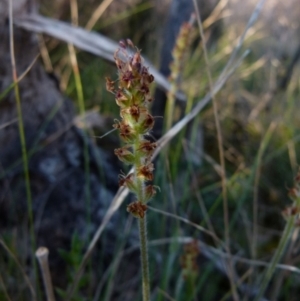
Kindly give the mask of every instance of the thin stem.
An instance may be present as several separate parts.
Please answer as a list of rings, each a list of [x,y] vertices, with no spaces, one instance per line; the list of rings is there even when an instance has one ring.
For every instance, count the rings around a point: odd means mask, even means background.
[[[31,293],[31,300],[36,301],[37,301],[37,298],[36,293],[32,284],[29,278],[23,268],[16,256],[8,247],[2,237],[0,237],[0,244],[4,249],[7,253],[13,260],[16,264],[22,275]]]
[[[268,267],[262,279],[259,291],[254,301],[259,301],[262,297],[263,296],[268,285],[273,275],[276,268],[276,266],[282,257],[285,251],[286,247],[289,242],[291,235],[292,232],[295,226],[295,216],[290,216],[292,217],[289,217],[284,230],[283,234],[279,243],[279,245],[273,257],[271,262]]]
[[[258,222],[258,192],[260,179],[261,169],[262,158],[267,147],[274,130],[276,127],[276,123],[272,122],[268,129],[264,138],[260,146],[257,157],[256,164],[255,169],[256,167],[254,185],[253,207],[253,233],[251,243],[251,250],[253,259],[257,259],[257,244]]]
[[[212,94],[212,100],[214,117],[216,126],[217,136],[217,140],[219,152],[219,156],[222,173],[221,174],[222,193],[223,199],[224,225],[224,231],[226,250],[231,256],[230,246],[229,219],[228,206],[227,185],[226,172],[223,142],[221,127],[219,117],[218,109],[218,105],[214,94]],[[202,41],[204,55],[207,74],[209,82],[209,86],[211,93],[213,90],[213,83],[209,63],[208,56],[204,34],[200,15],[197,3],[193,0],[195,8],[197,20]],[[228,275],[232,292],[233,298],[235,301],[239,301],[239,296],[236,288],[234,279],[235,273],[233,263],[230,256],[227,264],[228,268]]]
[[[150,301],[150,284],[149,269],[148,258],[147,237],[147,236],[146,213],[143,218],[139,218],[139,225],[140,245],[141,256],[142,272],[142,281],[143,297],[143,301]]]
[[[143,301],[150,301],[150,282],[149,269],[148,258],[147,235],[147,230],[146,215],[146,211],[143,218],[138,218],[139,222],[139,227],[140,247],[140,251],[142,271],[142,289]],[[135,177],[137,182],[138,190],[137,196],[139,200],[144,204],[145,203],[144,190],[145,184],[143,180],[138,177],[136,173],[138,168],[142,165],[142,160],[139,158],[135,164]],[[143,138],[142,136],[138,136],[136,141],[133,146],[133,154],[138,158],[136,155],[138,147],[140,142]]]
[[[86,128],[87,130],[86,121],[86,116],[83,89],[77,58],[75,49],[73,44],[68,44],[69,53],[70,57],[70,61],[72,66],[77,94],[78,100],[78,105],[80,114],[83,118],[83,123],[84,127],[83,134],[84,143],[83,156],[84,160],[85,182],[85,186],[84,194],[86,205],[87,210],[86,215],[88,226],[91,222],[91,200],[90,177],[90,171],[89,160],[90,162]],[[73,26],[78,26],[78,5],[76,0],[71,0],[70,5],[72,22]]]
[[[283,281],[287,276],[288,272],[283,270],[277,277],[278,278],[274,280],[274,283],[270,300],[278,300],[278,296],[281,290]],[[293,255],[293,250],[295,250],[294,246],[295,247],[297,239],[299,235],[299,228],[294,228],[293,232],[291,235],[291,242],[285,256],[283,256],[282,262],[291,262]]]
[[[145,185],[144,180],[139,178],[137,175],[137,171],[143,164],[142,159],[137,156],[137,151],[140,145],[140,141],[144,140],[142,135],[139,135],[136,140],[134,144],[132,145],[132,149],[133,153],[136,158],[134,166],[134,172],[136,184],[138,188],[137,195],[136,195],[139,201],[140,201],[143,203],[145,203],[144,198],[144,191]]]
[[[36,252],[36,256],[39,262],[41,271],[43,278],[45,289],[46,291],[47,301],[55,301],[55,298],[52,283],[51,276],[49,268],[48,257],[49,252],[47,248],[43,247],[40,247]]]
[[[105,0],[100,3],[100,4],[94,12],[88,22],[85,27],[85,29],[90,30],[94,27],[97,22],[101,17],[108,7],[114,0]]]
[[[10,46],[10,51],[12,71],[12,75],[13,79],[15,96],[17,111],[19,132],[21,148],[23,165],[24,176],[25,182],[26,192],[27,206],[29,223],[30,239],[31,239],[32,261],[34,273],[35,280],[37,285],[37,268],[36,263],[34,258],[35,244],[34,221],[32,206],[32,197],[30,185],[29,165],[28,160],[28,156],[26,146],[26,139],[25,135],[21,103],[20,94],[18,83],[18,78],[16,64],[14,48],[13,23],[13,5],[11,0],[9,3],[9,24]]]

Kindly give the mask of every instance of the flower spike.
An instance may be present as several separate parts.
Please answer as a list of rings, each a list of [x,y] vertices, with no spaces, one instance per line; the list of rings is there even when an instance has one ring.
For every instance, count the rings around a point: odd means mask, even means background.
[[[123,147],[116,149],[115,153],[119,159],[126,164],[133,165],[135,172],[127,176],[120,176],[119,186],[127,186],[131,191],[137,195],[138,202],[145,204],[155,195],[156,191],[153,186],[147,183],[153,180],[154,165],[150,161],[157,144],[149,141],[144,136],[149,134],[154,125],[154,119],[147,108],[152,99],[150,92],[150,85],[154,80],[153,75],[149,73],[149,69],[144,65],[140,50],[134,46],[130,39],[120,41],[120,47],[114,54],[114,59],[118,69],[118,78],[115,82],[106,77],[106,86],[108,91],[114,93],[116,102],[120,109],[121,121],[116,120],[113,127],[119,130],[119,134],[121,139],[124,143]],[[139,217],[139,213],[133,215]]]
[[[114,54],[114,58],[118,71],[118,80],[115,82],[107,78],[106,83],[107,90],[115,95],[115,100],[120,109],[121,121],[115,120],[113,127],[119,130],[119,134],[121,139],[124,143],[123,147],[115,149],[115,153],[122,162],[133,165],[135,171],[126,176],[120,175],[119,182],[119,186],[125,186],[136,195],[137,200],[127,206],[127,211],[137,218],[139,223],[139,230],[141,246],[141,250],[143,297],[143,301],[150,301],[150,287],[148,262],[146,220],[147,203],[156,193],[156,187],[147,183],[153,180],[153,175],[154,167],[151,161],[156,144],[147,140],[145,136],[149,134],[154,125],[154,117],[149,113],[148,106],[152,99],[150,92],[150,84],[154,81],[154,77],[149,72],[148,68],[143,65],[143,61],[140,50],[135,47],[130,39],[119,42],[120,47]]]

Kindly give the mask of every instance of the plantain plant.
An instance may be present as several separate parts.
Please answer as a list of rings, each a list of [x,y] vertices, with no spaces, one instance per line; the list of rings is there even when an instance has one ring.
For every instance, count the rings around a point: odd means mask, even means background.
[[[149,73],[148,68],[143,65],[143,60],[139,51],[130,40],[120,42],[120,48],[115,52],[114,57],[116,65],[118,69],[118,78],[116,81],[106,78],[106,86],[108,91],[114,94],[117,104],[120,108],[121,121],[117,119],[113,127],[119,130],[119,135],[124,144],[121,148],[116,149],[115,153],[120,160],[126,164],[133,166],[133,172],[126,175],[120,175],[119,185],[126,187],[136,195],[136,200],[127,206],[127,211],[138,219],[139,227],[141,259],[142,273],[142,283],[143,301],[150,301],[150,286],[147,243],[147,233],[146,218],[147,204],[156,193],[156,187],[148,183],[153,181],[153,175],[154,167],[151,161],[152,156],[157,144],[146,139],[147,135],[154,125],[154,118],[149,112],[148,107],[152,100],[149,87],[154,80],[154,76]]]

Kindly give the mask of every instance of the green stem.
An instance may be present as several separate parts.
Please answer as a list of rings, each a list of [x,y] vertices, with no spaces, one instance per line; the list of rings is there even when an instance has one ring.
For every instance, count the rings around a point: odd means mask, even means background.
[[[277,265],[282,257],[285,251],[285,250],[290,238],[295,225],[295,216],[290,216],[292,217],[289,217],[284,230],[283,234],[279,243],[279,245],[273,257],[271,262],[266,271],[261,282],[262,283],[260,287],[259,291],[254,301],[259,301],[264,294],[267,287],[273,275]]]
[[[138,190],[136,194],[138,201],[141,201],[144,205],[144,191],[145,185],[144,180],[139,178],[137,175],[137,171],[143,164],[143,162],[141,158],[137,155],[137,151],[140,146],[140,142],[143,140],[143,136],[142,135],[138,135],[135,142],[134,142],[132,146],[133,150],[133,153],[136,159],[135,158],[134,169],[135,179]]]
[[[35,241],[34,222],[33,212],[32,205],[32,197],[30,183],[29,165],[26,144],[26,140],[23,119],[21,100],[19,88],[18,83],[18,78],[15,57],[14,49],[13,28],[12,2],[13,1],[9,1],[9,24],[10,46],[11,63],[12,69],[12,73],[14,88],[16,105],[17,111],[18,123],[19,135],[21,147],[23,166],[26,194],[28,215],[29,225],[29,230],[31,242],[31,248],[32,252],[31,257],[33,266],[36,289],[38,289],[37,267],[34,254],[36,245]]]
[[[149,268],[148,259],[147,236],[147,230],[146,215],[146,211],[143,218],[138,218],[139,222],[140,249],[141,255],[142,277],[142,289],[143,301],[150,301],[150,285]],[[133,153],[136,157],[136,161],[134,165],[136,183],[138,187],[137,196],[138,200],[144,204],[145,204],[145,200],[144,191],[145,185],[144,180],[139,178],[137,175],[137,171],[143,164],[142,160],[137,154],[137,150],[140,145],[140,141],[142,141],[143,137],[142,135],[139,135],[136,140],[132,145],[133,149]]]
[[[150,301],[150,285],[149,268],[148,259],[147,238],[147,232],[146,217],[146,213],[143,218],[139,218],[139,224],[140,244],[141,257],[142,273],[142,281],[143,297],[143,301]]]
[[[84,196],[86,204],[87,211],[86,213],[88,226],[91,224],[91,202],[90,179],[90,169],[89,162],[90,164],[89,151],[88,140],[86,120],[86,114],[84,99],[83,88],[79,69],[75,50],[73,45],[69,43],[69,51],[70,55],[71,63],[73,70],[74,77],[78,100],[78,104],[80,115],[83,119],[83,123],[84,127],[83,132],[84,147],[83,151],[84,165],[85,179],[84,192]]]

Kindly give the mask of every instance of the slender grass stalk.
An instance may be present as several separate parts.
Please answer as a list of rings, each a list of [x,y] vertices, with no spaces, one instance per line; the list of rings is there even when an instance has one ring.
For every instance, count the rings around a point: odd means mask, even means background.
[[[0,103],[4,98],[15,86],[16,85],[26,76],[36,62],[39,57],[39,53],[33,60],[23,73],[19,76],[17,77],[16,81],[13,81],[8,87],[4,89],[4,91],[0,93]]]
[[[114,0],[105,0],[101,2],[97,8],[96,8],[91,17],[87,23],[85,27],[88,30],[92,30],[92,29],[103,14],[109,6]]]
[[[262,142],[259,149],[257,157],[255,166],[256,168],[254,182],[254,186],[253,207],[253,232],[251,244],[251,251],[253,259],[256,259],[257,255],[257,238],[258,228],[257,230],[258,224],[258,192],[260,176],[260,172],[262,159],[264,153],[268,145],[274,130],[275,130],[277,124],[274,122],[272,122],[268,129]]]
[[[267,269],[260,283],[259,291],[254,301],[258,301],[262,298],[269,283],[275,271],[277,265],[285,252],[287,246],[290,240],[291,235],[295,226],[295,216],[290,216],[287,221],[286,225],[281,238],[277,249],[274,255],[270,264],[269,264]]]
[[[0,236],[0,244],[4,249],[7,253],[13,260],[16,264],[22,275],[30,291],[32,300],[35,301],[39,300],[38,299],[36,293],[32,284],[29,278],[23,268],[21,264],[16,256],[9,248],[6,244],[4,240]]]
[[[293,204],[282,212],[287,221],[283,232],[277,249],[260,282],[261,284],[257,295],[254,301],[259,301],[263,296],[268,285],[271,280],[274,273],[277,265],[283,256],[290,241],[290,239],[295,228],[295,225],[299,225],[300,211],[300,169],[295,178],[295,182],[294,187],[289,190],[289,197],[293,200]]]
[[[6,288],[5,284],[2,278],[1,273],[0,276],[0,287],[2,291],[2,292],[5,297],[7,301],[12,301],[12,300],[9,295]]]
[[[160,288],[158,286],[158,291],[160,294],[158,294],[159,297],[160,295],[161,294],[164,298],[165,296],[165,300],[173,301],[177,301],[176,300],[172,298],[172,297],[167,294],[167,292],[166,292]]]
[[[31,192],[30,183],[29,166],[27,153],[25,133],[23,119],[21,102],[19,89],[18,82],[18,78],[16,64],[14,49],[13,21],[13,5],[11,0],[9,2],[9,22],[10,44],[10,51],[12,71],[13,80],[15,96],[17,110],[18,124],[20,140],[22,156],[24,176],[25,181],[26,193],[27,205],[29,224],[29,228],[32,254],[31,255],[34,273],[35,283],[36,281],[36,287],[38,287],[37,270],[36,262],[34,258],[35,247],[36,243],[35,241],[34,224],[33,212],[32,207],[32,196]]]
[[[82,117],[83,115],[83,120],[84,128],[86,128],[85,108],[83,90],[81,78],[77,60],[76,52],[73,44],[68,44],[69,54],[74,76],[76,89],[77,93],[78,101],[79,112]],[[87,212],[87,223],[90,224],[91,222],[91,204],[90,183],[90,179],[89,152],[88,147],[87,134],[84,129],[84,144],[83,155],[84,159],[85,181],[85,196]],[[78,26],[78,5],[76,0],[71,0],[70,3],[72,22],[74,26]]]
[[[290,243],[283,257],[282,258],[283,263],[291,261],[292,259],[295,248],[297,248],[296,244],[300,229],[297,227],[295,227],[291,235],[290,242]],[[282,271],[280,274],[279,272],[277,276],[274,280],[273,284],[272,293],[270,297],[270,300],[278,300],[278,296],[280,293],[282,288],[283,282],[287,277],[287,271]]]
[[[216,126],[220,163],[222,172],[221,175],[222,193],[223,201],[224,223],[224,233],[226,246],[226,250],[231,256],[230,245],[229,219],[228,206],[227,185],[226,170],[224,153],[223,142],[221,127],[218,110],[218,105],[214,95],[212,95],[212,100],[214,116]],[[209,87],[211,92],[213,89],[213,83],[210,68],[207,51],[203,28],[200,15],[197,4],[195,0],[193,0],[196,12],[199,29],[202,42],[207,74],[209,81]],[[235,270],[230,256],[227,263],[228,269],[228,276],[234,300],[237,301],[239,300],[239,296],[237,290],[235,286],[234,276]]]
[[[47,301],[55,301],[55,298],[52,284],[50,272],[49,268],[48,257],[49,252],[47,248],[43,247],[40,247],[36,252],[36,256],[39,262],[41,271],[43,278],[45,289],[46,291]]]

